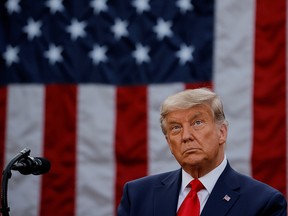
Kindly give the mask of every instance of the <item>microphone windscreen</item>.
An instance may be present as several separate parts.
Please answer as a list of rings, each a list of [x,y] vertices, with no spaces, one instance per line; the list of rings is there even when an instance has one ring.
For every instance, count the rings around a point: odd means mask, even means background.
[[[50,171],[51,165],[49,160],[45,158],[39,157],[34,157],[35,160],[38,164],[37,169],[31,174],[37,175],[44,174]]]

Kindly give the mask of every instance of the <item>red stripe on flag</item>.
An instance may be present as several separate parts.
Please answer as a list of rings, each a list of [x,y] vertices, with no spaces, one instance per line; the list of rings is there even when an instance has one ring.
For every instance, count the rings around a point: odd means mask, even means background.
[[[115,142],[116,164],[116,208],[118,205],[122,195],[123,186],[127,181],[147,175],[147,129],[147,89],[143,86],[137,87],[117,87],[117,113]]]
[[[0,87],[0,169],[2,170],[4,169],[5,157],[5,142],[6,124],[7,100],[7,88],[5,87]],[[2,182],[1,180],[0,182]]]
[[[286,194],[286,174],[287,170],[286,163],[286,132],[287,128],[286,123],[286,49],[286,0],[270,1],[272,0],[257,0],[256,19],[255,54],[255,69],[254,92],[254,130],[252,160],[252,171],[253,177],[267,183],[281,191],[284,194]]]
[[[200,88],[204,87],[212,89],[213,88],[213,84],[210,82],[200,82],[198,83],[187,83],[185,86],[186,89],[193,89]]]
[[[51,171],[47,174],[43,175],[41,209],[41,216],[62,215],[74,215],[75,203],[75,186],[76,146],[76,116],[77,98],[76,94],[77,90],[76,86],[72,85],[49,85],[46,87],[45,110],[44,153],[45,157],[49,159],[51,163]]]

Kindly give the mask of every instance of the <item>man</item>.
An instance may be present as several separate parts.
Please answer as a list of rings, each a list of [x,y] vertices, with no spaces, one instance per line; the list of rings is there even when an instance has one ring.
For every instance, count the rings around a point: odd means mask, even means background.
[[[265,184],[243,175],[233,170],[230,166],[225,155],[225,148],[228,126],[220,99],[215,93],[205,88],[198,88],[200,89],[187,90],[168,97],[163,103],[161,107],[161,127],[169,146],[171,152],[181,166],[180,170],[173,171],[152,176],[145,177],[125,184],[123,196],[120,204],[118,208],[118,216],[186,216],[191,215],[212,216],[221,216],[225,215],[238,216],[258,216],[287,215],[287,203],[284,197],[280,192]],[[195,190],[189,184],[194,178],[198,183],[199,189]]]

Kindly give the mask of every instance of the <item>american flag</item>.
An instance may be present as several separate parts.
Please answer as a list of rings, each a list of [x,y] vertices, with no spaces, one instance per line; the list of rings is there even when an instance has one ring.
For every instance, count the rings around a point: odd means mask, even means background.
[[[230,125],[226,153],[229,161],[235,169],[275,187],[287,197],[287,164],[287,109],[287,0],[265,0],[251,1],[223,0],[219,1],[205,0],[44,0],[3,0],[0,4],[0,165],[3,170],[8,162],[25,147],[31,149],[31,155],[49,158],[52,166],[49,173],[39,176],[30,175],[26,176],[14,171],[9,181],[8,200],[11,215],[52,216],[64,215],[111,216],[116,215],[116,209],[121,197],[124,183],[133,179],[179,168],[168,148],[159,124],[159,106],[167,96],[184,89],[205,86],[213,88],[222,98],[227,119]]]

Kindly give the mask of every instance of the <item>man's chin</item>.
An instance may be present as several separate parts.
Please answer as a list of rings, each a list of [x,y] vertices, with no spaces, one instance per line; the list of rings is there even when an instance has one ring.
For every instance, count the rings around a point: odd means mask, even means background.
[[[200,166],[203,161],[203,158],[201,156],[197,155],[190,155],[183,160],[183,165],[186,166],[192,167],[196,166]]]

